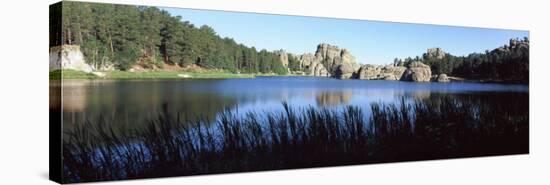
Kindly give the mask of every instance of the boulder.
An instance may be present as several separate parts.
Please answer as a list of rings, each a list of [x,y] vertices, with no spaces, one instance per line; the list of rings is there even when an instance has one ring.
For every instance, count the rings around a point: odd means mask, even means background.
[[[382,70],[383,71],[382,76],[384,80],[400,80],[402,77],[407,68],[403,66],[393,66],[387,65],[389,66],[385,66]]]
[[[431,70],[429,66],[422,63],[418,61],[413,61],[408,67],[405,71],[401,79],[402,80],[406,81],[419,82],[429,82],[431,78]]]
[[[439,74],[436,79],[437,82],[450,82],[450,80],[446,74]]]
[[[380,76],[382,69],[381,67],[377,65],[366,64],[362,66],[361,66],[358,72],[358,79],[371,80],[375,80],[380,79]]]
[[[361,67],[358,71],[357,77],[358,79],[375,80],[400,80],[402,76],[406,69],[406,67],[400,66],[387,65],[385,66],[367,64],[362,66]]]
[[[85,62],[84,56],[80,49],[80,46],[76,45],[62,45],[58,46],[50,47],[49,56],[50,61],[49,64],[49,70],[68,69],[87,72],[92,72],[92,67]]]
[[[355,72],[356,72],[355,68],[352,64],[348,63],[343,63],[345,64],[340,64],[337,68],[334,74],[334,77],[341,79],[349,79],[353,77]]]

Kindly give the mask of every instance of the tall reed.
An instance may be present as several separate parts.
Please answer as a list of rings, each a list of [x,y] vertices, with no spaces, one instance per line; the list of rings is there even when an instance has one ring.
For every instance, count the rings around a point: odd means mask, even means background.
[[[86,122],[66,131],[63,140],[63,157],[65,182],[82,182],[108,180],[235,172],[374,163],[479,156],[528,153],[528,102],[522,99],[512,100],[505,105],[491,103],[467,96],[460,99],[443,96],[419,101],[409,102],[404,99],[395,104],[375,103],[370,105],[370,110],[365,110],[359,107],[348,106],[341,110],[311,107],[302,108],[292,107],[284,101],[282,105],[284,111],[263,113],[249,112],[242,116],[228,109],[220,114],[214,125],[209,124],[210,120],[184,117],[178,114],[174,115],[165,109],[155,118],[148,121],[147,127],[143,129],[115,128],[108,119],[100,118],[97,123]],[[368,117],[365,111],[370,111]]]

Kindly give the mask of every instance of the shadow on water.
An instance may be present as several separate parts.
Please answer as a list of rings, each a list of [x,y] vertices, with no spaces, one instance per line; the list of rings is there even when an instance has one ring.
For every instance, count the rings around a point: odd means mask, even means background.
[[[344,165],[468,157],[529,153],[529,110],[527,93],[501,92],[497,93],[440,94],[416,95],[409,101],[404,98],[394,103],[372,103],[366,107],[346,106],[341,110],[328,107],[314,107],[298,108],[283,102],[281,111],[261,112],[249,112],[243,116],[232,109],[223,110],[214,124],[205,117],[194,119],[170,111],[170,105],[165,103],[154,118],[148,119],[143,129],[116,127],[103,117],[96,118],[94,122],[87,121],[65,130],[63,144],[64,181],[69,182],[79,182],[204,174]],[[345,93],[319,98],[327,104],[346,100]]]

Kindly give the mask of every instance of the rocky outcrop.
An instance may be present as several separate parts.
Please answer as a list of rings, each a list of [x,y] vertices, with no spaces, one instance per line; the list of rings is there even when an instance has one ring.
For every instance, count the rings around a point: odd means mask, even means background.
[[[383,68],[382,79],[385,80],[401,80],[403,75],[407,68],[403,66],[392,66],[388,65]]]
[[[498,54],[506,53],[510,53],[515,50],[522,50],[529,51],[529,42],[528,40],[510,39],[509,44],[495,49],[490,53],[500,53]]]
[[[382,66],[376,65],[366,64],[362,66],[361,66],[358,72],[357,78],[359,79],[366,80],[376,80],[381,79],[380,76],[380,75],[382,72]]]
[[[300,74],[314,76],[329,76],[341,79],[385,80],[397,80],[419,82],[428,82],[432,79],[432,75],[430,67],[418,61],[412,62],[408,66],[386,65],[373,65],[367,64],[362,66],[356,62],[355,58],[348,50],[339,48],[328,44],[318,44],[315,54],[308,53],[300,55],[296,55],[290,54],[290,56],[297,60],[299,64],[300,71],[293,72],[296,74]],[[424,57],[440,59],[444,58],[446,54],[441,48],[430,48],[424,56]],[[289,54],[283,50],[276,51],[280,57],[280,62],[288,68]],[[434,77],[434,81],[448,82],[449,80],[445,74]]]
[[[279,57],[281,62],[284,67],[288,67],[289,62],[288,55],[285,50],[281,50],[283,49],[279,50],[275,51],[275,52]]]
[[[387,66],[366,64],[366,65],[361,66],[357,73],[357,78],[359,79],[370,80],[400,80],[404,73],[406,69],[406,67],[401,66],[385,65]]]
[[[336,46],[331,45],[327,44],[318,44],[315,54],[308,53],[300,55],[296,55],[290,54],[298,60],[301,71],[306,75],[317,76],[331,76],[343,79],[351,78],[354,74],[360,67],[355,58],[349,51],[345,49],[341,49]],[[275,52],[280,55],[280,60],[283,65],[288,67],[288,54],[281,50]]]
[[[347,66],[344,66],[344,68],[348,67],[357,68],[361,66],[357,65],[356,59],[348,50],[339,48],[339,47],[324,43],[318,45],[315,54],[315,59],[323,64],[330,74],[335,74],[336,70],[338,69],[340,65],[345,64],[352,64]]]
[[[310,54],[304,54],[297,57],[300,64],[300,66],[305,75],[316,76],[330,76],[326,68],[316,59],[314,55]]]
[[[69,69],[87,72],[91,72],[93,70],[92,67],[85,62],[84,56],[80,49],[79,45],[62,45],[60,46],[51,47],[49,52],[50,58],[49,69],[50,71],[54,70],[63,69]]]
[[[419,82],[429,82],[432,77],[431,70],[429,66],[417,61],[411,63],[407,66],[385,65],[373,65],[367,64],[362,66],[356,62],[355,58],[348,50],[339,48],[328,44],[318,44],[315,54],[308,53],[300,55],[290,55],[297,59],[301,70],[304,75],[319,76],[330,76],[341,79],[351,79],[376,80],[397,80]],[[424,56],[425,57],[439,59],[444,58],[446,54],[441,48],[430,48]],[[288,67],[288,60],[289,55],[283,50],[279,50],[275,53],[279,54],[282,64]],[[447,75],[439,75],[435,80],[443,82],[449,82]]]
[[[343,63],[345,64],[340,64],[335,71],[333,76],[340,79],[349,79],[354,77],[357,71],[354,65],[349,63]]]
[[[443,59],[446,55],[446,53],[440,48],[429,48],[425,54],[423,55],[424,59],[430,60],[435,59]]]
[[[406,81],[421,82],[429,82],[431,78],[431,70],[429,66],[417,61],[410,63],[409,65],[405,71],[401,79],[402,80]]]
[[[449,77],[445,74],[439,74],[435,80],[437,82],[450,82],[450,81]]]
[[[315,58],[313,55],[308,53],[308,54],[299,55],[297,58],[298,58],[300,66],[302,70],[306,71],[311,67],[313,63],[319,63]]]
[[[314,63],[312,66],[311,71],[308,73],[314,76],[330,76],[330,75],[324,66],[320,63]]]

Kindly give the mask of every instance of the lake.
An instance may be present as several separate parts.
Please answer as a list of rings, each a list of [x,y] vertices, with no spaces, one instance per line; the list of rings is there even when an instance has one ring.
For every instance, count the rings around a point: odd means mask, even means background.
[[[522,97],[528,102],[528,85],[522,85],[456,82],[450,83],[419,83],[395,81],[355,80],[342,80],[320,77],[259,77],[250,79],[196,79],[174,80],[64,80],[62,87],[63,107],[65,127],[88,120],[93,122],[100,116],[106,117],[114,123],[122,123],[139,125],[157,116],[164,106],[168,111],[191,117],[199,117],[215,120],[218,114],[226,109],[238,112],[243,115],[248,112],[270,112],[283,110],[282,102],[288,102],[291,106],[299,108],[311,107],[334,109],[338,110],[349,105],[361,107],[368,111],[370,103],[394,103],[403,100],[410,102],[416,100],[421,100],[440,95],[469,95],[474,97],[489,94],[493,96],[502,96],[501,100],[506,100],[509,94]],[[59,86],[60,82],[52,82],[51,87]],[[55,91],[56,87],[49,90]]]
[[[476,83],[420,83],[393,81],[344,80],[315,77],[259,77],[251,79],[219,79],[145,80],[68,80],[50,83],[51,102],[58,102],[62,96],[62,106],[50,105],[50,117],[63,112],[63,168],[72,183],[97,178],[86,174],[110,174],[102,179],[125,179],[139,177],[159,177],[169,175],[189,175],[343,165],[425,160],[496,155],[525,154],[529,152],[529,94],[527,85]],[[286,113],[283,101],[291,106]]]

